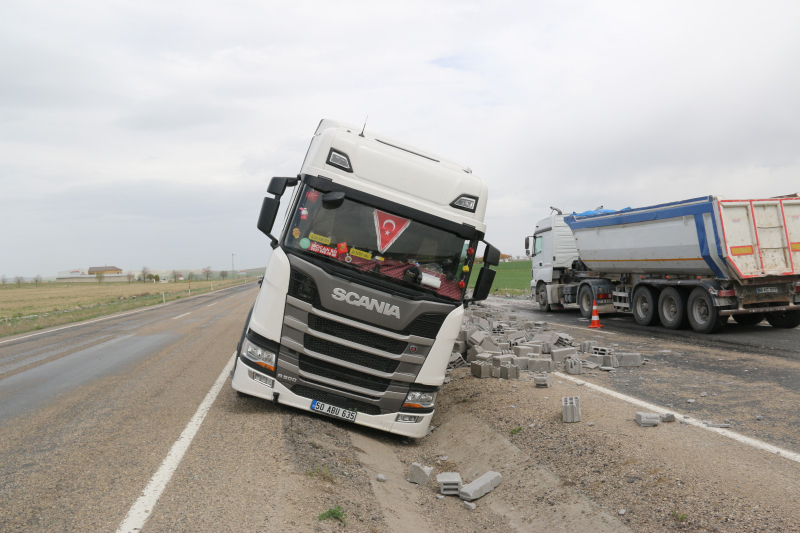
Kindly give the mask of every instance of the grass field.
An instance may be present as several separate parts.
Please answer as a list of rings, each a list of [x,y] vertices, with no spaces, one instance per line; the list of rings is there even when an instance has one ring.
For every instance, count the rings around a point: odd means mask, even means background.
[[[528,295],[530,291],[531,271],[531,264],[528,260],[505,263],[501,263],[493,268],[497,273],[493,284],[492,293],[518,295]],[[471,277],[469,286],[473,287],[478,278],[479,266],[475,265],[475,273]]]
[[[226,280],[159,283],[47,283],[36,286],[32,283],[24,283],[20,286],[9,284],[0,289],[0,337],[7,336],[93,318],[104,315],[188,297],[191,288],[191,295],[201,294],[220,289],[249,281],[256,281],[256,276],[234,280]]]

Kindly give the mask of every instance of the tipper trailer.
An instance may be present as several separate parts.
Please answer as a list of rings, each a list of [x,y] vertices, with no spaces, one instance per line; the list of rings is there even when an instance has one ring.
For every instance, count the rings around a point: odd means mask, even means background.
[[[669,330],[690,326],[697,332],[710,333],[722,330],[731,315],[739,324],[754,324],[766,319],[773,327],[792,328],[800,326],[800,199],[795,196],[764,199],[727,200],[712,195],[683,201],[618,211],[602,210],[564,216],[559,210],[537,223],[534,235],[525,239],[526,252],[532,262],[531,294],[542,310],[561,309],[570,304],[578,304],[583,317],[591,317],[593,301],[597,302],[599,312],[631,312],[639,325],[663,324]]]
[[[426,435],[467,302],[487,298],[495,273],[489,266],[499,263],[499,250],[486,243],[483,264],[471,297],[466,292],[477,249],[485,234],[486,186],[469,168],[354,126],[323,119],[315,132],[298,177],[271,179],[257,227],[269,237],[273,248],[257,299],[247,319],[237,351],[232,385],[236,391],[350,422],[416,438]],[[282,230],[276,237],[271,234],[285,188],[295,187]]]

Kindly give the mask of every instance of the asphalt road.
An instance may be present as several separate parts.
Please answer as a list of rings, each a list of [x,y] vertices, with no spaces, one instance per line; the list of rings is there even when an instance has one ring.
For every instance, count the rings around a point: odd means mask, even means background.
[[[163,307],[55,331],[0,340],[0,531],[30,530],[47,531],[115,531],[233,354],[247,313],[256,296],[257,285],[251,284],[175,302]]]

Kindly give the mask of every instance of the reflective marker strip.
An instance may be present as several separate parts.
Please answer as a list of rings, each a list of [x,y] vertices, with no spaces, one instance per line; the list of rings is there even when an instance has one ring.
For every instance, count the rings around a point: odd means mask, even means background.
[[[731,247],[731,255],[737,256],[744,255],[753,255],[754,251],[752,246],[739,246],[735,247]]]
[[[800,251],[800,242],[795,242],[797,243],[791,243],[791,248],[793,252],[796,251]]]

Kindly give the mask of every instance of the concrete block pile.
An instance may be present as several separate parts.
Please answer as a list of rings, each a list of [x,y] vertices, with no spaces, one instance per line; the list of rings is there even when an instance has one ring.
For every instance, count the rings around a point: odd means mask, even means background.
[[[468,365],[473,376],[482,379],[490,378],[519,379],[525,373],[533,373],[536,386],[551,387],[551,380],[543,375],[560,370],[572,375],[578,375],[597,369],[608,371],[641,365],[647,361],[638,353],[615,353],[613,348],[601,346],[597,340],[578,342],[570,335],[552,330],[546,322],[525,320],[516,315],[483,305],[466,308],[462,329],[454,345],[449,369]]]
[[[466,504],[468,509],[475,510],[476,506],[472,502],[484,496],[499,486],[502,480],[502,475],[494,471],[489,471],[467,484],[463,484],[460,472],[442,472],[437,474],[435,480],[439,487],[437,498],[442,499],[446,496],[458,496]],[[424,466],[415,462],[410,467],[406,478],[408,482],[424,486],[429,483],[434,467]],[[385,481],[386,477],[379,473],[378,480]]]

